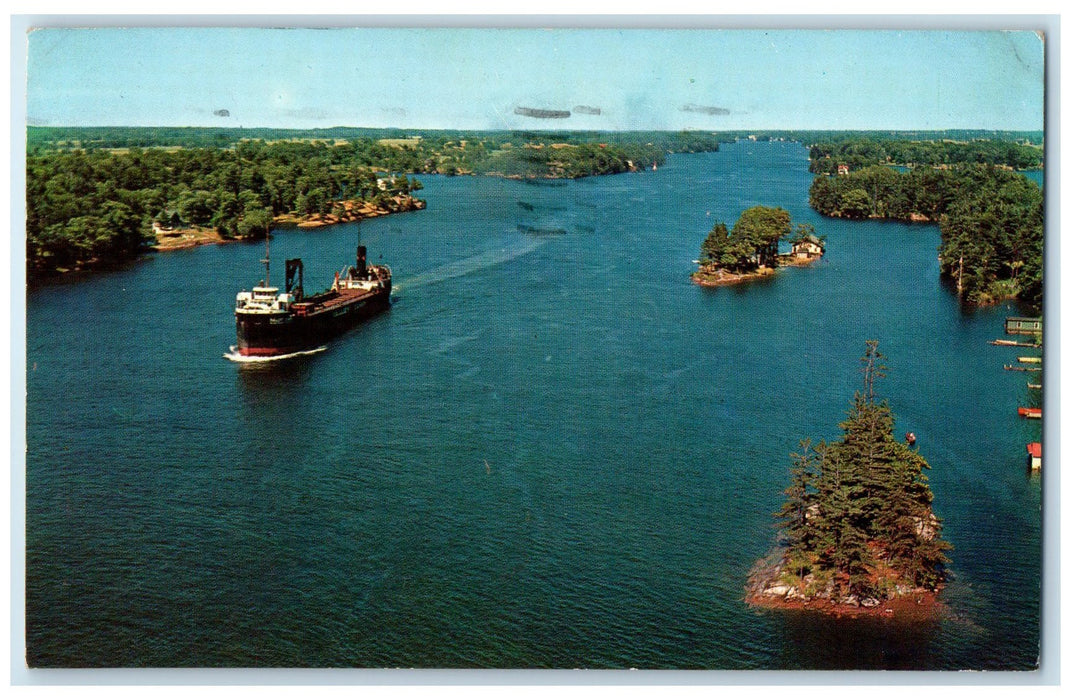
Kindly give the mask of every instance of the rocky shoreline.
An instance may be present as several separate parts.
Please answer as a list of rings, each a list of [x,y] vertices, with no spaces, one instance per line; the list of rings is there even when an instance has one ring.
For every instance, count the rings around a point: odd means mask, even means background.
[[[342,202],[345,211],[341,214],[316,214],[304,216],[288,215],[277,216],[274,220],[276,224],[294,224],[299,228],[308,229],[355,221],[409,211],[426,209],[426,202],[415,198],[410,195],[397,195],[389,200],[385,205],[374,205],[368,202],[362,202],[358,205],[355,201],[349,200]]]
[[[773,564],[767,559],[759,562],[750,574],[744,601],[752,607],[781,610],[810,611],[839,618],[876,617],[918,621],[931,619],[939,615],[942,609],[939,599],[940,589],[933,590],[911,586],[896,586],[892,596],[885,598],[870,597],[860,599],[853,595],[838,600],[834,598],[832,581],[822,590],[812,594],[804,594],[797,585],[784,582],[782,563]],[[803,585],[809,588],[814,586],[814,577],[808,574],[803,581]]]
[[[799,257],[789,254],[778,255],[778,266],[774,268],[768,267],[762,267],[752,272],[742,273],[735,273],[710,265],[703,266],[691,275],[691,279],[700,286],[711,287],[729,286],[771,277],[775,275],[780,267],[807,267],[822,259],[822,256],[806,257]]]
[[[938,598],[938,594],[932,591],[919,591],[915,593],[879,601],[871,599],[872,604],[866,605],[860,603],[834,602],[827,598],[791,598],[784,596],[762,594],[748,595],[744,601],[754,607],[770,609],[804,611],[814,612],[840,618],[878,617],[898,620],[921,621],[933,619],[941,614],[942,606]]]
[[[756,272],[740,273],[732,273],[720,268],[702,268],[691,275],[693,281],[701,286],[710,287],[728,286],[770,277],[776,274],[776,268],[759,268]]]
[[[822,256],[814,257],[799,257],[788,255],[782,255],[779,260],[779,267],[807,267],[821,260]]]
[[[426,202],[408,195],[397,195],[383,205],[374,205],[368,202],[358,203],[352,200],[342,202],[345,212],[341,214],[316,214],[300,216],[293,214],[285,214],[274,217],[273,224],[294,225],[302,229],[310,229],[382,216],[409,211],[426,209]],[[167,251],[193,248],[201,245],[218,244],[246,240],[241,238],[223,238],[215,228],[194,227],[185,229],[155,230],[157,243],[149,248],[154,251]]]

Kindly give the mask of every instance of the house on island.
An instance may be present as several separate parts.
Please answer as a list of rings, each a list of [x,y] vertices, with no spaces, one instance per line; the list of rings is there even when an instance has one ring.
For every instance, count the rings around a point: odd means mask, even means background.
[[[182,226],[183,222],[177,210],[164,210],[157,215],[152,222],[152,230],[154,235],[158,236],[165,235],[169,235],[176,229]]]
[[[808,235],[800,240],[793,243],[791,250],[791,257],[800,260],[814,260],[820,258],[824,255],[824,243],[814,235]]]
[[[837,167],[837,175],[848,175],[850,170],[848,164],[839,164]]]

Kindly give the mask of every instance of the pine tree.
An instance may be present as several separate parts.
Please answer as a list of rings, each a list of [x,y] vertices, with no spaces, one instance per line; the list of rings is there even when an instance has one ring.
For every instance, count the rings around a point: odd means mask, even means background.
[[[855,394],[842,428],[843,438],[831,443],[819,442],[813,449],[809,440],[801,441],[801,452],[793,455],[792,483],[785,492],[788,499],[778,513],[783,529],[784,555],[782,569],[801,583],[809,576],[812,590],[825,591],[834,599],[895,596],[898,587],[935,589],[943,580],[949,544],[940,538],[941,524],[932,511],[933,496],[924,473],[930,467],[917,451],[893,438],[894,417],[887,401],[877,399],[875,384],[886,373],[877,341],[867,341],[863,362],[863,389]]]
[[[811,486],[816,476],[818,453],[812,449],[809,439],[800,442],[800,452],[791,454],[794,464],[790,486],[784,492],[788,499],[777,514],[782,526],[782,544],[788,550],[798,555],[789,562],[789,569],[800,582],[811,569],[813,557],[808,553],[813,551],[817,530],[813,521],[812,508],[815,496]]]
[[[711,230],[701,246],[700,260],[703,265],[712,262],[719,263],[721,255],[728,241],[729,234],[729,230],[724,222],[718,222]]]

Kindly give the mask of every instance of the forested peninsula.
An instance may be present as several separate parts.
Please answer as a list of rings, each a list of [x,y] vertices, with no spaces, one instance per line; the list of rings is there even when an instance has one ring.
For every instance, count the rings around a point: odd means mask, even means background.
[[[264,237],[274,224],[319,225],[423,208],[424,203],[411,194],[423,186],[412,174],[481,175],[528,179],[575,178],[642,170],[663,163],[667,152],[717,150],[718,141],[707,134],[636,132],[612,136],[594,133],[466,132],[432,132],[416,134],[350,129],[303,131],[110,127],[90,128],[29,127],[27,137],[27,271],[30,281],[66,270],[111,266],[132,259],[153,247],[170,248],[212,241]]]
[[[875,384],[886,374],[877,341],[870,340],[863,358],[863,387],[855,395],[842,427],[843,437],[833,442],[802,440],[800,451],[792,456],[794,464],[784,504],[777,514],[781,528],[777,550],[752,568],[746,597],[750,604],[767,607],[812,609],[837,614],[931,614],[947,574],[949,544],[941,538],[941,523],[932,510],[933,495],[924,472],[930,468],[916,448],[893,438],[894,417],[887,401],[877,398]]]
[[[980,141],[964,143],[946,142],[878,142],[864,139],[814,145],[811,149],[811,171],[818,173],[810,189],[810,205],[824,216],[863,219],[871,218],[938,222],[941,233],[939,255],[941,272],[965,302],[982,305],[1014,298],[1037,308],[1042,305],[1044,222],[1043,194],[1038,185],[1011,168],[1034,168],[1042,166],[1042,148],[1028,143]]]
[[[107,267],[134,258],[154,245],[179,248],[184,240],[206,241],[264,237],[274,224],[350,219],[424,207],[412,194],[423,186],[406,175],[389,174],[376,165],[375,154],[350,148],[303,142],[243,142],[232,148],[141,148],[46,151],[27,156],[27,262],[29,280],[72,269]]]

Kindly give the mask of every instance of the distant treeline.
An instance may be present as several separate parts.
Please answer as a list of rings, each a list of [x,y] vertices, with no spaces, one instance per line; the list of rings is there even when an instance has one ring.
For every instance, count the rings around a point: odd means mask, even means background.
[[[795,141],[809,146],[813,144],[834,145],[861,141],[897,141],[907,143],[934,141],[962,142],[984,140],[1038,144],[1043,143],[1043,131],[948,130],[936,131],[733,130],[716,132],[694,130],[668,131],[455,130],[343,127],[296,129],[223,127],[68,127],[31,126],[27,130],[27,150],[149,147],[231,147],[244,140],[323,140],[328,141],[362,139],[378,140],[419,138],[433,145],[462,140],[485,143],[493,147],[503,143],[595,143],[599,142],[652,144],[670,152],[698,152],[712,150],[713,143],[752,139],[761,141],[776,140]]]
[[[66,149],[182,147],[232,147],[243,141],[252,140],[266,141],[287,140],[344,140],[360,138],[374,139],[405,138],[409,132],[397,129],[362,129],[339,127],[323,129],[293,129],[218,127],[128,127],[112,126],[90,127],[58,127],[28,126],[27,131],[27,147],[30,152],[39,149]]]
[[[852,170],[874,165],[931,166],[947,166],[965,164],[1003,165],[1018,170],[1042,168],[1044,161],[1044,150],[1038,141],[990,140],[917,140],[860,138],[851,140],[823,141],[813,144],[810,149],[810,169],[812,173],[835,174],[840,166],[847,166]]]
[[[808,146],[821,143],[837,144],[864,141],[902,141],[907,142],[988,140],[1039,144],[1043,142],[1044,135],[1042,131],[1003,131],[976,129],[952,129],[948,130],[779,130],[753,131],[720,131],[716,134],[725,141],[755,138],[760,141],[771,140],[797,141]]]
[[[889,167],[875,166],[833,177],[818,175],[810,187],[810,204],[822,215],[849,218],[881,218],[908,221],[924,219],[939,222],[941,231],[940,264],[941,273],[954,282],[963,299],[972,303],[988,303],[1007,298],[1015,298],[1038,307],[1042,301],[1044,227],[1043,197],[1039,187],[1023,175],[991,165],[971,164],[939,169],[928,167],[902,172]]]
[[[365,150],[377,145],[386,150],[377,154],[378,162],[391,171],[421,174],[492,174],[539,177],[578,177],[640,169],[663,162],[667,153],[717,151],[719,139],[708,132],[663,132],[475,131],[376,129],[342,127],[302,130],[256,128],[146,127],[28,127],[27,148],[30,155],[54,151],[141,148],[230,148],[249,141],[277,142],[286,141],[320,142],[329,145],[355,145]]]

